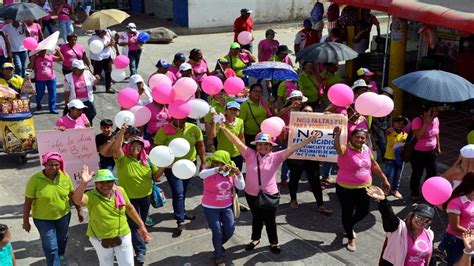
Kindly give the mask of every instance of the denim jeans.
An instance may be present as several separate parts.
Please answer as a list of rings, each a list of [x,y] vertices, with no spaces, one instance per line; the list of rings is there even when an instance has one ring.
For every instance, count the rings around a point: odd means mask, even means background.
[[[27,65],[26,64],[27,54],[28,56],[27,51],[23,51],[19,52],[12,52],[13,57],[13,61],[15,68],[15,74],[22,76],[20,77],[25,77]]]
[[[394,191],[398,190],[400,186],[401,175],[403,172],[404,165],[403,161],[401,165],[400,165],[394,160],[392,160],[386,159],[385,163],[385,167],[386,175],[389,181],[391,186],[391,190]]]
[[[332,172],[334,172],[335,169],[337,169],[337,163],[328,162],[324,162],[322,163],[323,169],[322,177],[325,178],[329,177]]]
[[[138,261],[143,263],[146,253],[146,244],[144,240],[140,237],[137,231],[138,226],[132,219],[128,218],[128,223],[130,227],[131,231],[133,247]],[[130,199],[131,204],[133,205],[138,214],[141,218],[144,223],[148,215],[149,210],[150,206],[150,196],[145,197],[136,199]]]
[[[451,266],[458,262],[459,260],[463,255],[464,244],[462,239],[460,239],[453,235],[449,233],[446,233],[444,237],[446,246],[447,260],[447,266]]]
[[[42,31],[45,37],[46,37],[54,33],[54,29],[53,20],[51,19],[49,20],[42,20]],[[49,30],[48,31],[48,35],[44,34],[46,33],[45,29]]]
[[[43,250],[46,260],[48,266],[60,266],[60,260],[59,256],[63,256],[65,254],[65,250],[68,238],[68,231],[71,215],[69,212],[68,214],[57,220],[47,220],[33,219],[34,223],[38,230],[40,235]]]
[[[172,202],[174,214],[176,220],[178,224],[184,222],[185,212],[185,202],[187,187],[189,183],[190,179],[183,180],[178,178],[173,174],[171,169],[165,169],[165,175],[170,186],[172,194]]]
[[[140,49],[138,50],[132,51],[128,51],[128,56],[130,60],[129,69],[130,67],[130,76],[136,74],[137,74],[138,67],[142,50]]]
[[[57,21],[59,22],[60,34],[61,38],[63,39],[64,43],[67,43],[67,36],[68,34],[73,32],[74,30],[71,20],[67,20],[69,21]]]
[[[235,226],[234,219],[233,210],[232,206],[224,208],[211,208],[203,207],[203,211],[206,218],[208,222],[209,227],[212,232],[212,240],[214,248],[214,256],[216,259],[223,258],[224,254],[223,246],[232,236],[235,230]]]
[[[48,91],[48,101],[49,111],[52,112],[56,112],[56,78],[55,78],[51,80],[42,81],[40,80],[36,80],[35,84],[36,88],[36,104],[37,108],[41,108],[41,101],[44,95],[46,87],[47,87]]]

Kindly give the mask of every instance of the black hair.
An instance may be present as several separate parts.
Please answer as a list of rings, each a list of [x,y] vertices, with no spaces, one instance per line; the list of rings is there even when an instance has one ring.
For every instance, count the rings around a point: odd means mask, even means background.
[[[4,238],[9,229],[7,225],[3,224],[0,224],[0,241],[3,241]]]
[[[425,104],[424,104],[420,107],[422,107],[422,112],[426,112],[430,110],[430,109],[434,107],[438,107],[438,104],[434,102],[429,102]]]
[[[337,28],[332,28],[330,34],[331,32],[331,35],[339,37],[340,35],[340,29],[336,27]]]
[[[194,59],[201,50],[197,48],[193,48],[190,52],[189,58],[193,60],[194,60]]]
[[[405,124],[403,125],[408,125],[409,121],[409,119],[407,117],[403,116],[399,115],[401,116],[399,116],[393,120],[395,121],[393,122],[402,122]]]
[[[104,127],[109,126],[113,126],[113,124],[112,120],[108,119],[104,119],[100,121],[100,125],[102,128],[102,126]]]
[[[470,172],[465,175],[462,180],[461,184],[454,189],[449,200],[445,202],[443,206],[446,209],[449,202],[453,199],[459,197],[463,195],[468,195],[474,191],[474,173]]]
[[[263,89],[263,88],[260,84],[256,83],[254,84],[252,84],[249,89],[249,91],[251,91],[257,87],[259,87]]]
[[[303,64],[303,67],[307,64],[309,63],[314,64],[312,61],[303,61],[302,66]]]

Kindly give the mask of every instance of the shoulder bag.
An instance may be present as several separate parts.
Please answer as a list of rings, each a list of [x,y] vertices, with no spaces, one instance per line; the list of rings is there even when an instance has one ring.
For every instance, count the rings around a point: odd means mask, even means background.
[[[166,199],[164,191],[158,186],[154,180],[153,176],[153,172],[150,161],[148,158],[148,163],[150,167],[151,172],[152,192],[150,200],[153,207],[156,208],[164,207],[166,202]]]
[[[261,186],[262,186],[261,182],[260,163],[257,154],[257,164],[258,178],[259,188],[260,190],[255,202],[255,204],[257,207],[262,209],[271,211],[276,210],[279,204],[280,198],[280,193],[275,194],[271,195],[266,193],[261,190]]]

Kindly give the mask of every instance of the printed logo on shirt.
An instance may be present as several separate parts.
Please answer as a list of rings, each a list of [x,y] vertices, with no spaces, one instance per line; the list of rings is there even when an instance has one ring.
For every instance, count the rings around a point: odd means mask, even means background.
[[[232,185],[231,183],[227,181],[224,181],[217,184],[217,187],[219,191],[219,195],[217,196],[217,200],[226,200],[230,198],[230,191],[232,187]]]

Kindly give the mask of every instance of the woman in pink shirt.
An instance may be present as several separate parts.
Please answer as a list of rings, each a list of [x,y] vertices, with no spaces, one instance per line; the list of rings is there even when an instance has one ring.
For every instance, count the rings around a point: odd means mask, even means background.
[[[350,140],[347,145],[341,143],[340,136],[341,132],[341,128],[335,127],[333,132],[334,136],[334,146],[338,155],[338,159],[337,163],[339,167],[336,180],[336,193],[341,205],[342,222],[348,241],[346,248],[352,252],[356,251],[356,245],[353,226],[369,214],[369,198],[366,193],[366,188],[371,186],[372,182],[372,172],[381,178],[386,191],[390,190],[390,184],[387,178],[374,158],[370,149],[365,143],[368,137],[368,130],[360,128],[355,129],[350,136]]]
[[[411,128],[413,132],[413,136],[416,137],[417,141],[411,156],[410,161],[412,168],[412,172],[410,181],[411,197],[412,201],[420,201],[420,185],[424,169],[426,169],[426,179],[437,175],[437,158],[441,153],[439,137],[439,121],[437,117],[438,111],[436,106],[432,105],[427,105],[423,107],[423,111],[422,115],[413,119]]]
[[[246,178],[245,195],[252,214],[252,231],[251,242],[244,247],[248,251],[252,250],[260,243],[261,231],[265,224],[270,244],[270,251],[275,254],[279,254],[282,251],[278,244],[278,240],[276,222],[276,212],[278,204],[271,208],[258,204],[259,194],[264,193],[269,197],[278,198],[279,202],[279,192],[276,180],[276,173],[284,161],[297,150],[303,147],[317,138],[316,132],[312,133],[308,138],[285,149],[277,152],[272,152],[273,146],[277,145],[268,134],[260,133],[256,135],[255,140],[250,144],[256,146],[256,150],[246,146],[239,137],[235,135],[222,123],[219,125],[221,130],[232,143],[236,145],[240,153],[244,158],[246,162]]]
[[[70,129],[81,128],[91,127],[91,124],[88,119],[84,113],[84,111],[88,107],[81,101],[76,99],[70,101],[67,105],[68,113],[62,117],[57,119],[56,124],[56,129],[63,131],[66,129]]]
[[[43,40],[43,33],[40,24],[35,22],[31,20],[26,20],[25,23],[30,34],[30,37],[36,38],[34,39],[38,42],[39,42]]]
[[[216,265],[224,263],[224,250],[223,246],[232,236],[235,230],[235,226],[233,210],[233,187],[243,191],[245,186],[245,182],[242,174],[230,157],[228,151],[218,150],[212,156],[207,158],[207,164],[211,167],[201,171],[199,176],[203,181],[203,194],[202,203],[204,214],[208,222],[209,227],[212,232],[212,240],[214,248],[214,261]]]
[[[279,45],[278,41],[274,39],[275,37],[276,32],[272,29],[268,29],[265,34],[265,39],[260,41],[258,45],[258,58],[259,62],[265,61],[269,61],[272,56],[275,55]]]
[[[388,265],[421,266],[430,265],[430,259],[432,254],[433,246],[434,233],[429,227],[435,214],[435,210],[432,206],[425,204],[417,204],[403,221],[395,215],[388,201],[385,196],[384,191],[378,187],[371,187],[366,189],[367,195],[378,201],[378,208],[382,216],[383,228],[386,233],[382,255],[379,265]]]
[[[188,63],[192,66],[193,79],[198,83],[199,87],[197,94],[196,92],[196,97],[199,98],[203,98],[201,99],[207,100],[208,96],[205,92],[202,91],[201,86],[202,79],[211,74],[209,70],[207,61],[203,58],[202,51],[199,49],[194,48],[190,52]]]
[[[77,41],[78,36],[74,33],[70,33],[67,37],[67,43],[60,45],[60,50],[64,57],[63,65],[62,70],[63,75],[66,75],[72,72],[72,64],[74,60],[82,60],[88,67],[92,73],[92,66],[86,54],[85,50]]]
[[[38,111],[42,109],[41,102],[44,95],[46,87],[48,90],[48,104],[50,113],[57,114],[56,105],[56,78],[54,70],[54,66],[53,62],[60,62],[64,60],[63,56],[57,48],[55,55],[50,55],[46,54],[46,50],[42,50],[36,54],[31,57],[30,62],[28,67],[31,69],[34,69],[35,75],[36,99],[36,108]]]
[[[151,112],[151,118],[147,124],[146,129],[144,133],[144,137],[146,140],[153,141],[153,139],[158,130],[166,125],[171,123],[172,117],[169,115],[167,106],[159,103],[155,101],[146,105],[146,106]]]
[[[465,175],[460,185],[455,188],[449,200],[445,204],[446,211],[448,215],[449,224],[446,230],[446,234],[443,240],[447,254],[447,264],[452,265],[456,264],[462,256],[464,247],[463,242],[462,235],[469,230],[474,230],[474,173],[471,172]]]
[[[66,0],[61,0],[61,2],[56,10],[58,22],[59,22],[60,34],[60,36],[63,40],[65,44],[67,41],[67,35],[74,31],[74,30],[71,17],[74,15],[74,11],[73,7],[68,4]]]

